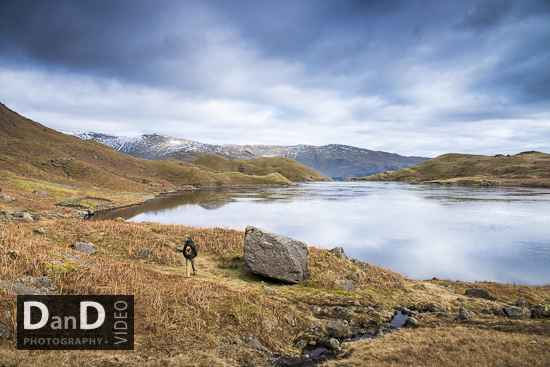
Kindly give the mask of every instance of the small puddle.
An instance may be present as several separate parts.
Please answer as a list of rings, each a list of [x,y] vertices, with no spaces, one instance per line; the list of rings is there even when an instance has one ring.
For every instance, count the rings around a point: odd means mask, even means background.
[[[392,329],[397,329],[401,327],[409,317],[409,316],[401,311],[398,311],[392,318],[390,322]],[[335,356],[327,348],[323,347],[318,347],[313,349],[309,349],[306,347],[303,352],[303,356],[318,356],[322,354],[332,357]],[[349,340],[351,342],[355,342],[364,339],[374,339],[377,334],[367,333],[365,334],[359,334]],[[388,333],[386,330],[384,333]]]

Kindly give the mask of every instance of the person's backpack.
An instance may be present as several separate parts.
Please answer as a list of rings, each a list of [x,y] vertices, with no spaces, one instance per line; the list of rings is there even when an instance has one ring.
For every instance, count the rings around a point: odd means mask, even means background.
[[[188,239],[185,244],[183,248],[183,255],[185,258],[190,260],[195,258],[197,255],[197,249],[194,242],[190,239]]]

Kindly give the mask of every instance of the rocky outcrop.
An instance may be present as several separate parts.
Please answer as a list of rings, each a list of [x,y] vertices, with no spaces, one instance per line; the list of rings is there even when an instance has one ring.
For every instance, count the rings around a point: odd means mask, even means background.
[[[246,269],[254,273],[283,282],[290,283],[301,283],[306,279],[307,271],[307,245],[299,241],[261,229],[252,226],[248,226],[245,231],[244,252],[242,262],[242,266]]]
[[[332,253],[337,257],[344,260],[348,260],[348,258],[344,251],[345,250],[341,247],[336,247],[328,251]]]
[[[481,298],[493,301],[497,299],[496,298],[490,295],[486,290],[474,288],[469,288],[471,289],[466,290],[465,295],[478,298]]]

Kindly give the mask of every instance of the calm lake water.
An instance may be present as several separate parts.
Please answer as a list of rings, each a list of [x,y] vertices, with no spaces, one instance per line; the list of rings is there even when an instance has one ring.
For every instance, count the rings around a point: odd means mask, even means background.
[[[319,182],[281,188],[256,188],[210,189],[166,195],[140,206],[111,212],[105,216],[114,217],[121,216],[136,222],[149,221],[209,227],[227,227],[242,230],[249,224],[303,241],[309,246],[330,249],[341,245],[348,256],[388,268],[415,279],[430,279],[435,276],[441,279],[473,281],[494,281],[533,285],[550,284],[550,190],[500,187],[494,188],[433,186],[375,182]]]

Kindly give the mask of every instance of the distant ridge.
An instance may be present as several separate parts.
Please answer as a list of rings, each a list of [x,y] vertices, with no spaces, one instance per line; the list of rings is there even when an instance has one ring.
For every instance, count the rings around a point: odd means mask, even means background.
[[[137,157],[152,160],[164,159],[175,160],[195,160],[198,154],[180,154],[184,153],[213,153],[231,158],[248,159],[264,157],[279,158],[291,158],[304,165],[313,168],[328,177],[341,180],[350,177],[361,177],[396,169],[407,168],[429,159],[425,157],[411,157],[401,156],[397,154],[371,150],[344,145],[334,144],[322,146],[303,145],[289,146],[263,145],[217,145],[205,144],[185,139],[176,138],[157,134],[146,134],[135,137],[127,137],[75,130],[69,130],[59,129],[60,132],[105,144],[121,152]]]

